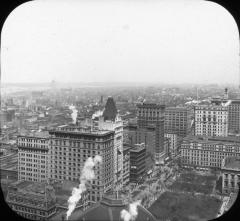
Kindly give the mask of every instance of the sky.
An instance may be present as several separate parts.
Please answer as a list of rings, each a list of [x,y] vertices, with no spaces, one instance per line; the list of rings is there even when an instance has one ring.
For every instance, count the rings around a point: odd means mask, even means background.
[[[53,81],[69,83],[74,82],[125,82],[184,83],[215,83],[220,84],[224,83],[237,84],[239,80],[239,36],[237,26],[233,17],[226,9],[216,3],[199,0],[172,1],[168,0],[129,0],[40,0],[36,0],[19,6],[10,14],[4,24],[1,36],[1,83],[45,83]]]

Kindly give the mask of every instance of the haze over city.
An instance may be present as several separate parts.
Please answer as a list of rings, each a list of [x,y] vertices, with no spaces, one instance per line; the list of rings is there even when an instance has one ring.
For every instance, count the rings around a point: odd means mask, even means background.
[[[21,5],[10,14],[4,25],[1,37],[1,81],[0,138],[0,186],[2,191],[1,216],[14,221],[17,214],[29,220],[64,221],[184,221],[209,220],[228,215],[239,197],[240,175],[240,97],[239,36],[236,23],[233,18],[223,7],[209,1],[129,0],[36,0]],[[7,209],[2,209],[2,205],[6,205]]]
[[[92,1],[51,1],[35,1],[26,3],[16,8],[9,16],[4,25],[2,33],[1,63],[2,73],[1,79],[3,83],[35,83],[56,81],[61,82],[134,82],[175,83],[224,83],[237,84],[239,80],[239,45],[237,25],[230,13],[221,6],[211,2],[201,1],[143,1],[133,2],[105,0],[100,2]]]

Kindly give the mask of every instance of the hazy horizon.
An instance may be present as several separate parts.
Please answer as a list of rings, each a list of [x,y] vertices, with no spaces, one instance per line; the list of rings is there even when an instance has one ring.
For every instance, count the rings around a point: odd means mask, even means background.
[[[64,1],[56,1],[52,0],[44,1],[39,0],[25,3],[14,10],[7,19],[3,27],[1,38],[1,82],[6,84],[13,83],[49,83],[53,81],[72,84],[76,82],[82,83],[101,82],[109,83],[114,82],[158,84],[239,84],[239,42],[237,25],[230,13],[221,6],[214,3],[200,0],[192,1],[187,0],[183,1],[140,1],[132,2],[108,0],[96,1],[77,1],[72,0]]]

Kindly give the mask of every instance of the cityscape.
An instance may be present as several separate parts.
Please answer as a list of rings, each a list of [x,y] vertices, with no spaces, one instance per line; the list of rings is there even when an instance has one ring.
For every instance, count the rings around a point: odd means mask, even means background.
[[[205,85],[150,85],[106,84],[102,83],[89,85],[80,84],[70,85],[53,81],[49,84],[33,85],[16,84],[4,85],[2,92],[1,123],[1,188],[6,202],[13,211],[21,216],[31,220],[136,220],[208,220],[219,217],[231,208],[237,197],[240,179],[240,95],[238,87],[213,84]]]
[[[202,221],[225,218],[234,209],[239,198],[240,168],[240,95],[239,30],[233,16],[222,6],[210,1],[166,0],[150,0],[130,1],[100,0],[96,1],[86,0],[40,0],[27,2],[15,8],[5,20],[1,33],[1,62],[0,159],[1,197],[5,208],[1,206],[1,212],[10,211],[6,219],[40,220],[51,221]]]

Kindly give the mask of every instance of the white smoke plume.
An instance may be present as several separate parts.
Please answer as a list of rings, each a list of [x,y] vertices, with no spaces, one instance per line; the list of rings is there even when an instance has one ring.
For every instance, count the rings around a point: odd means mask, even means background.
[[[78,111],[75,106],[71,105],[70,104],[69,109],[73,111],[72,112],[71,116],[74,124],[76,124],[77,116]]]
[[[99,117],[103,115],[103,110],[99,110],[97,111],[92,115],[92,119],[96,118],[94,117]]]
[[[129,211],[128,211],[124,209],[121,212],[121,219],[125,221],[134,221],[136,218],[138,214],[138,212],[137,205],[138,207],[141,203],[141,201],[139,200],[134,202],[130,204],[129,205]]]
[[[97,164],[102,162],[102,157],[98,155],[97,154],[94,158],[90,157],[85,161],[84,166],[81,172],[79,188],[73,188],[71,197],[68,199],[68,203],[67,220],[68,218],[74,210],[78,202],[81,198],[82,193],[86,191],[86,183],[94,179],[95,177],[94,168]]]

